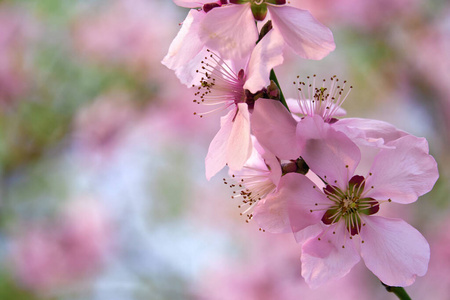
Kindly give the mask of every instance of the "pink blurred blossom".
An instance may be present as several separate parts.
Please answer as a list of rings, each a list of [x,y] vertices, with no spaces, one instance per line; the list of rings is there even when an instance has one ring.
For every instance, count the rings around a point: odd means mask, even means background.
[[[19,281],[27,288],[40,292],[48,292],[76,281],[82,280],[93,275],[100,270],[106,255],[111,248],[111,224],[103,207],[90,198],[82,198],[68,204],[55,222],[44,224],[29,224],[23,228],[24,232],[16,237],[12,247],[15,272]]]
[[[355,26],[355,28],[374,29],[378,27],[384,26],[406,15],[413,15],[417,10],[420,3],[418,0],[384,0],[372,1],[350,0],[324,0],[320,1],[312,0],[289,0],[292,6],[308,10],[320,20],[326,22],[334,22],[340,24]]]
[[[121,137],[131,128],[138,117],[137,109],[133,105],[131,97],[125,91],[116,90],[103,94],[92,103],[82,108],[75,117],[74,126],[74,136],[75,146],[84,153],[86,157],[96,160],[108,159],[119,145],[121,141]]]
[[[30,77],[27,62],[28,49],[37,33],[37,27],[32,21],[31,16],[26,12],[4,3],[0,4],[0,106],[8,106],[26,92],[29,86]]]
[[[74,25],[73,32],[76,43],[80,51],[101,62],[125,66],[134,72],[142,73],[152,79],[159,74],[153,71],[159,64],[164,52],[162,44],[167,44],[169,36],[174,26],[166,26],[166,20],[171,14],[164,6],[156,1],[136,0],[115,0],[102,7],[101,11],[91,12],[81,16]]]

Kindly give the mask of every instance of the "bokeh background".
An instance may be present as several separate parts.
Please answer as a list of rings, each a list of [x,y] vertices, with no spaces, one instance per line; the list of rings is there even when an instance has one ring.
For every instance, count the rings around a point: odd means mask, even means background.
[[[222,178],[229,175],[224,171],[209,182],[205,179],[203,162],[210,141],[219,128],[219,114],[200,119],[193,116],[192,91],[182,86],[171,71],[159,64],[188,11],[167,0],[20,0],[0,2],[0,300],[67,299],[130,300],[144,299],[253,300],[276,299],[397,299],[385,291],[377,279],[360,262],[346,277],[316,290],[309,289],[301,277],[300,250],[291,235],[275,235],[259,232],[256,224],[246,223]],[[428,274],[406,289],[414,299],[448,299],[450,294],[450,3],[445,0],[387,0],[371,1],[349,0],[290,0],[308,10],[334,32],[337,49],[322,61],[306,61],[287,53],[284,65],[276,68],[284,93],[291,98],[296,96],[292,81],[298,76],[316,75],[325,78],[334,75],[347,80],[354,87],[344,106],[349,116],[373,118],[387,121],[408,132],[428,139],[431,152],[439,163],[440,177],[433,191],[408,206],[392,205],[388,214],[403,218],[421,231],[430,243],[432,253]]]

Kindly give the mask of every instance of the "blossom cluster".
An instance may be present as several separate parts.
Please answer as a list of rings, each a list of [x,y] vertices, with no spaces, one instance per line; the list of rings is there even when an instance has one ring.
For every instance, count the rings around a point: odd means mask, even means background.
[[[208,181],[227,165],[232,178],[223,181],[235,189],[233,197],[241,200],[242,213],[259,224],[263,231],[275,233],[292,233],[298,243],[302,244],[302,275],[311,287],[317,287],[331,280],[343,277],[362,259],[367,267],[384,283],[391,286],[408,286],[427,271],[430,253],[429,245],[419,231],[402,220],[382,216],[391,203],[410,204],[431,190],[438,177],[437,163],[429,153],[427,141],[401,130],[386,122],[359,118],[343,118],[347,112],[340,107],[348,97],[352,86],[334,76],[321,80],[314,76],[296,80],[298,98],[285,100],[274,72],[273,68],[283,63],[285,51],[292,51],[304,59],[320,60],[336,48],[332,32],[305,10],[284,0],[174,0],[175,4],[191,9],[162,63],[175,72],[180,81],[194,89],[194,103],[214,106],[212,110],[195,114],[201,117],[207,114],[221,112],[220,129],[211,142],[205,161],[206,175]]]

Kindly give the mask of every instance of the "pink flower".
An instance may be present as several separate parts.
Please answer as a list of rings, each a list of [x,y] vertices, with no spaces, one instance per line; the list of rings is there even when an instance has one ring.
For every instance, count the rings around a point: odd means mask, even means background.
[[[302,247],[302,275],[311,287],[317,287],[332,279],[342,278],[362,257],[367,267],[384,283],[393,286],[406,286],[412,284],[417,276],[423,276],[426,272],[429,259],[429,247],[424,237],[414,228],[402,220],[376,216],[382,204],[393,202],[405,204],[414,202],[420,196],[430,191],[438,177],[437,165],[433,157],[428,154],[428,145],[425,139],[407,135],[388,143],[386,148],[381,148],[374,158],[369,170],[364,173],[356,173],[361,155],[359,148],[343,133],[338,131],[330,124],[324,122],[320,116],[305,118],[299,125],[298,135],[304,142],[302,156],[313,171],[326,182],[326,187],[321,190],[317,185],[305,176],[297,174],[287,174],[280,179],[279,192],[268,197],[266,201],[282,201],[288,205],[289,221],[292,231],[301,238],[304,238],[303,230],[310,230],[316,225],[322,228],[318,234],[316,230],[311,233]]]
[[[211,143],[205,160],[206,176],[208,180],[227,164],[232,170],[240,170],[251,154],[252,148],[250,133],[250,112],[253,108],[255,93],[265,93],[260,90],[269,84],[269,72],[274,65],[282,62],[281,54],[264,61],[264,64],[259,64],[262,60],[261,49],[267,45],[265,41],[258,44],[255,48],[247,63],[241,68],[235,63],[232,68],[219,56],[207,50],[208,55],[201,61],[202,67],[196,72],[203,76],[200,80],[200,85],[195,95],[198,99],[193,101],[199,104],[210,105],[219,105],[212,111],[230,109],[226,116],[221,118],[221,127]],[[201,117],[206,114],[199,114]],[[270,41],[269,37],[266,41]]]
[[[298,94],[299,98],[288,102],[291,112],[297,114],[301,117],[290,114],[280,102],[266,99],[257,99],[251,119],[252,123],[252,131],[261,144],[281,159],[295,159],[302,155],[301,150],[304,145],[304,141],[298,137],[301,130],[302,117],[311,116],[318,116],[326,123],[331,124],[334,129],[344,133],[361,148],[365,148],[365,155],[372,151],[366,148],[383,148],[389,142],[408,134],[385,122],[368,119],[355,118],[335,119],[345,113],[341,106],[348,96],[351,88],[347,90],[345,80],[341,84],[335,76],[332,77],[330,87],[325,87],[326,81],[316,85],[315,75],[312,81],[304,82],[299,82]]]
[[[177,36],[170,46],[169,51],[162,63],[170,69],[174,70],[177,76],[184,84],[191,85],[196,79],[195,74],[191,73],[192,66],[202,59],[206,47],[219,53],[224,59],[245,60],[252,52],[258,40],[259,35],[255,20],[262,21],[266,19],[267,11],[272,24],[272,43],[286,45],[303,58],[312,59],[321,59],[334,50],[335,46],[331,31],[315,19],[309,12],[285,5],[285,1],[261,1],[257,2],[241,1],[232,1],[233,3],[223,5],[219,1],[209,4],[204,1],[174,1],[179,5],[192,8],[204,4],[202,11],[191,10],[184,22]],[[270,50],[263,47],[261,57],[270,59],[273,55]]]
[[[246,209],[240,215],[244,215],[248,218],[247,222],[252,219],[253,215],[251,212],[258,204],[261,201],[276,190],[278,184],[282,174],[281,164],[274,155],[262,147],[254,137],[252,137],[253,145],[252,154],[246,162],[241,170],[230,170],[232,180],[236,181],[236,184],[229,184],[230,188],[236,188],[240,192],[233,191],[232,199],[241,199],[242,203],[237,207]],[[228,184],[227,180],[225,178],[223,183]]]

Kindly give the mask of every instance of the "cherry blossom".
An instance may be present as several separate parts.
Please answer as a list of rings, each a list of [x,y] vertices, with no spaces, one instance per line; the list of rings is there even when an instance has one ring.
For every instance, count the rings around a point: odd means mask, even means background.
[[[402,220],[386,218],[376,215],[382,205],[392,202],[405,204],[414,202],[420,196],[430,191],[438,177],[437,165],[433,157],[428,154],[428,145],[425,139],[408,135],[387,143],[390,147],[382,148],[375,157],[369,170],[365,173],[356,173],[361,155],[359,148],[343,133],[338,131],[330,124],[326,123],[318,116],[305,118],[299,125],[302,129],[300,134],[305,144],[302,155],[309,166],[327,185],[322,189],[305,176],[298,174],[286,174],[280,181],[279,191],[268,197],[266,201],[282,203],[288,207],[289,223],[293,232],[304,238],[304,230],[309,231],[309,235],[302,247],[302,275],[311,287],[317,287],[333,279],[344,277],[362,257],[367,267],[384,283],[393,286],[406,286],[412,284],[417,276],[423,276],[426,272],[429,259],[429,247],[424,237],[414,228]],[[280,222],[278,217],[274,216],[275,222]],[[314,225],[316,230],[310,231]],[[322,229],[317,232],[318,225]]]
[[[247,217],[247,222],[253,218],[252,210],[257,206],[260,201],[264,200],[266,196],[272,194],[276,189],[282,174],[282,166],[275,156],[260,145],[256,139],[252,136],[253,149],[251,155],[244,165],[242,169],[238,170],[231,170],[230,168],[231,180],[235,183],[229,183],[230,180],[224,179],[224,183],[233,189],[233,195],[231,198],[240,200],[239,208],[243,208],[244,210],[241,214]]]
[[[255,21],[271,20],[268,27],[271,33],[271,43],[281,44],[282,49],[286,45],[303,58],[312,59],[321,59],[334,50],[335,46],[332,33],[329,29],[320,23],[307,11],[288,6],[284,1],[230,1],[229,5],[222,1],[210,2],[204,1],[186,1],[174,1],[178,5],[190,8],[202,7],[201,10],[192,9],[184,21],[178,34],[170,46],[169,50],[162,63],[174,71],[181,82],[189,86],[198,79],[192,71],[204,55],[207,47],[221,55],[224,59],[245,60],[252,52],[260,37]],[[277,52],[273,54],[270,49],[263,47],[261,56],[270,59],[273,55],[278,56]],[[265,35],[262,40],[267,39]]]
[[[312,80],[307,82],[298,82],[298,99],[287,101],[292,115],[280,102],[261,98],[255,105],[254,113],[252,115],[252,131],[259,141],[280,159],[297,159],[301,154],[301,150],[304,145],[303,140],[297,137],[302,119],[308,116],[319,116],[326,123],[330,124],[337,130],[344,133],[349,137],[361,148],[365,148],[364,155],[369,156],[373,154],[373,148],[379,149],[385,147],[387,143],[408,134],[392,125],[382,121],[358,118],[347,118],[339,119],[335,118],[346,114],[341,106],[348,96],[352,86],[347,89],[345,80],[341,84],[335,76],[330,78],[330,84],[327,88],[325,78],[321,84],[316,84],[315,75]]]
[[[208,55],[201,61],[202,67],[196,72],[202,76],[195,95],[198,99],[193,100],[198,104],[219,106],[208,113],[225,110],[229,110],[227,114],[221,118],[221,127],[211,143],[205,160],[206,176],[209,179],[219,171],[227,164],[232,170],[240,170],[253,151],[250,134],[250,113],[253,109],[254,101],[269,83],[269,71],[274,65],[283,62],[280,55],[272,57],[272,60],[265,60],[265,64],[259,64],[262,58],[259,51],[266,46],[266,42],[262,42],[257,45],[245,66],[241,69],[236,62],[231,66],[219,56],[211,51],[207,50]],[[202,117],[205,113],[201,114],[194,113]]]

